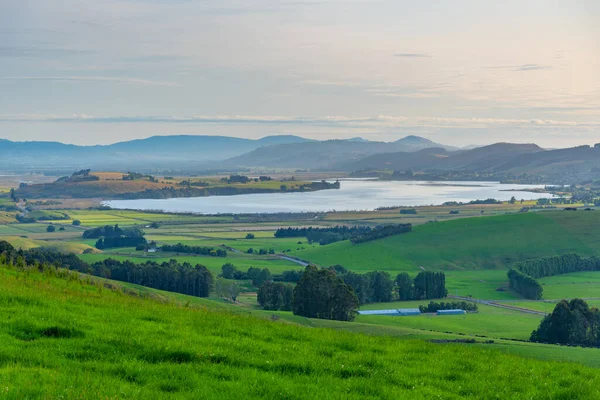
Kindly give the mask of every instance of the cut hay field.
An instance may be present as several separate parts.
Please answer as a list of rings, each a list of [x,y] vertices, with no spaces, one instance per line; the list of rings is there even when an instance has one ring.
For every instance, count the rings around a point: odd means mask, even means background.
[[[0,340],[2,397],[8,399],[43,398],[145,398],[337,398],[351,399],[374,398],[390,399],[473,398],[529,399],[534,398],[591,399],[600,397],[600,371],[574,363],[540,361],[497,351],[495,345],[439,344],[390,337],[392,332],[409,332],[392,326],[387,329],[388,337],[341,332],[333,329],[309,328],[283,321],[276,322],[224,311],[212,301],[202,300],[191,306],[126,295],[94,285],[50,277],[36,273],[17,276],[16,271],[0,268]],[[314,326],[347,327],[358,331],[371,328],[363,324],[314,321]]]
[[[357,271],[366,271],[376,269],[392,271],[416,271],[420,268],[451,271],[462,270],[504,269],[521,260],[574,252],[582,256],[600,255],[600,237],[597,233],[597,227],[600,222],[600,213],[547,211],[542,212],[478,218],[470,218],[416,226],[411,233],[386,238],[353,246],[349,241],[292,252],[296,256],[321,265],[341,264],[350,269]]]

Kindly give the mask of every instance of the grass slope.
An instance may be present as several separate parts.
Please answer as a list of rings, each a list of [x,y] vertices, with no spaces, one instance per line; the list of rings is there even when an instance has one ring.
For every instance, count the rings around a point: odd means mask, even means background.
[[[353,245],[346,241],[330,245],[291,252],[296,256],[324,266],[340,264],[353,270],[364,271],[377,269],[391,271],[417,271],[420,266],[429,269],[456,270],[473,270],[505,268],[520,260],[543,257],[571,252],[575,252],[582,256],[600,255],[600,237],[596,228],[600,222],[600,213],[589,213],[583,212],[573,213],[554,211],[457,220],[416,226],[411,233],[390,237],[357,245]]]
[[[539,361],[505,354],[487,348],[455,344],[440,344],[340,332],[329,329],[307,328],[197,307],[191,308],[126,295],[76,281],[48,277],[38,273],[24,274],[1,268],[0,273],[0,379],[2,383],[2,397],[10,399],[41,398],[340,398],[348,399],[371,397],[424,399],[436,398],[587,399],[600,397],[600,371],[576,364]]]

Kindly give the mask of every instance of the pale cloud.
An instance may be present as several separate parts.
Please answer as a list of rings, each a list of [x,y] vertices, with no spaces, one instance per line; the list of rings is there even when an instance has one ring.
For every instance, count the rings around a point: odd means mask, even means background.
[[[50,139],[89,137],[88,141],[107,139],[97,133],[104,128],[120,140],[160,133],[207,133],[253,135],[295,132],[310,135],[393,137],[399,131],[440,137],[451,136],[453,141],[478,142],[477,134],[489,141],[508,140],[512,128],[517,139],[530,137],[556,147],[566,138],[587,135],[600,141],[597,122],[600,118],[600,58],[597,39],[600,35],[596,15],[570,2],[539,0],[503,2],[499,8],[477,0],[428,3],[408,0],[272,0],[207,2],[152,0],[65,0],[58,3],[45,0],[29,0],[25,2],[0,2],[0,109],[3,113],[0,135],[27,139],[51,134]]]
[[[429,54],[425,53],[395,53],[394,56],[396,57],[415,58],[429,58],[433,57]]]
[[[600,127],[600,121],[590,121],[582,122],[566,120],[534,119],[469,118],[437,117],[416,117],[383,115],[363,117],[337,116],[312,117],[308,116],[205,116],[200,115],[192,116],[96,116],[81,114],[64,115],[48,114],[0,114],[0,122],[51,122],[74,123],[123,124],[153,123],[158,124],[210,124],[225,125],[229,124],[266,125],[278,124],[283,125],[293,125],[355,127],[389,128],[398,127],[457,127],[472,128],[508,126],[517,127],[547,126],[564,127]]]
[[[176,83],[126,77],[89,76],[5,76],[0,78],[0,80],[12,80],[35,81],[47,81],[70,82],[111,82],[121,84],[147,86],[168,86],[172,87],[181,86]]]

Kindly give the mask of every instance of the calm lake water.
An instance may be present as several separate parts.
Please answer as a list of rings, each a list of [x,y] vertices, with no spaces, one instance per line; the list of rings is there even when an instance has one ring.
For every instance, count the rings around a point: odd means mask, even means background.
[[[341,182],[341,189],[302,193],[280,193],[162,199],[114,200],[103,203],[117,209],[162,210],[169,212],[191,212],[205,214],[232,213],[313,212],[359,210],[372,210],[379,207],[398,206],[438,205],[448,201],[467,202],[471,200],[493,198],[500,200],[508,200],[513,196],[520,200],[537,199],[543,197],[553,197],[549,194],[533,193],[521,190],[529,188],[543,188],[543,185],[525,185],[503,184],[495,182],[449,182],[346,180]]]

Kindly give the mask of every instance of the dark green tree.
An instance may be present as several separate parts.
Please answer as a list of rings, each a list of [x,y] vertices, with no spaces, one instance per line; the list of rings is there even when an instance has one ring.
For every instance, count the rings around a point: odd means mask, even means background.
[[[359,303],[357,298],[352,289],[339,277],[333,272],[327,269],[320,269],[315,266],[309,265],[294,290],[293,314],[313,318],[330,319],[334,320],[349,321],[354,320]]]
[[[413,281],[409,274],[405,272],[398,274],[395,280],[396,288],[399,300],[411,300],[413,296]]]

